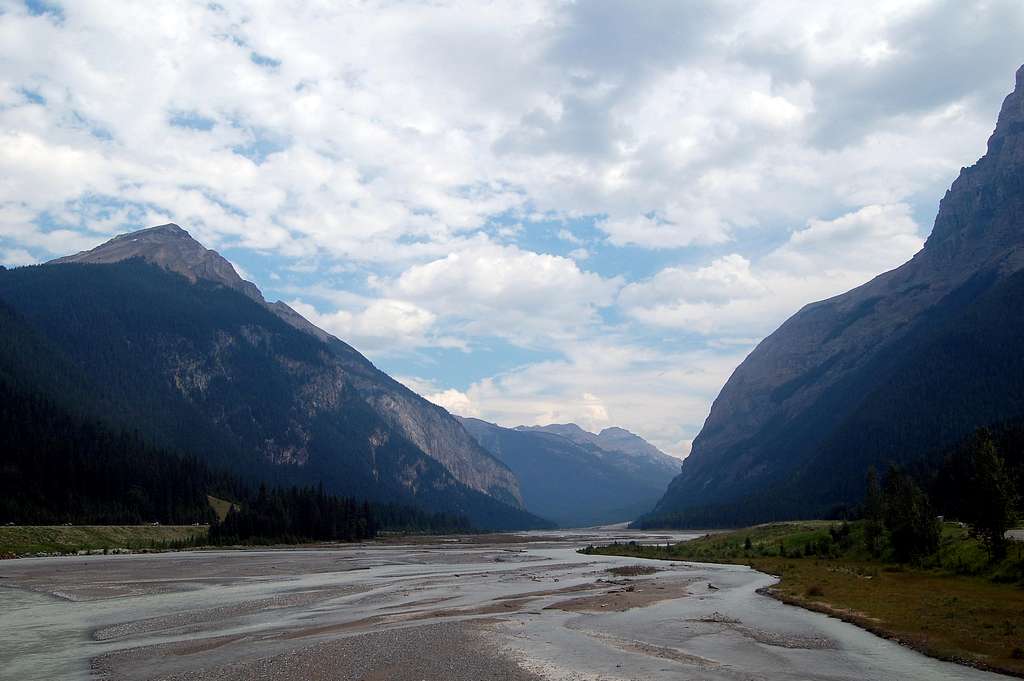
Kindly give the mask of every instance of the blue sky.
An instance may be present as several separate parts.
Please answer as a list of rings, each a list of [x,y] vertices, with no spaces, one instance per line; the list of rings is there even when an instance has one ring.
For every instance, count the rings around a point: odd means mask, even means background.
[[[255,3],[0,2],[0,263],[23,266],[94,246],[120,232],[172,221],[224,254],[271,299],[283,299],[417,391],[453,411],[509,425],[575,421],[592,430],[620,424],[683,456],[725,379],[756,343],[801,306],[857,285],[913,256],[929,232],[939,200],[960,169],[978,158],[1023,56],[1024,8],[1018,1],[917,0],[855,3],[721,2]]]

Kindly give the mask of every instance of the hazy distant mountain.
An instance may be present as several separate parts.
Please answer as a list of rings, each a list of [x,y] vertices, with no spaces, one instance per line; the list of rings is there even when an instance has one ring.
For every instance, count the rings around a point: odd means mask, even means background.
[[[451,415],[391,379],[348,345],[318,329],[282,303],[268,304],[254,285],[241,279],[227,260],[202,246],[177,225],[165,225],[120,236],[96,248],[43,266],[18,268],[0,273],[0,297],[42,337],[78,389],[53,390],[49,393],[75,392],[75,409],[88,410],[122,427],[137,430],[160,445],[192,452],[241,472],[284,482],[313,483],[322,480],[331,492],[416,503],[429,509],[466,513],[476,524],[491,527],[536,526],[543,523],[522,510],[522,496],[514,473],[483,449]],[[61,381],[22,366],[7,366],[8,373],[20,372],[59,385]]]
[[[543,431],[558,434],[575,442],[590,444],[608,452],[623,454],[631,458],[642,460],[649,464],[663,469],[673,476],[679,472],[681,461],[663,452],[639,436],[625,429],[617,427],[609,427],[596,434],[583,429],[575,423],[553,424],[542,426],[518,426],[517,430]]]
[[[806,306],[761,343],[736,370],[722,390],[679,475],[646,523],[652,524],[725,525],[824,514],[832,505],[856,503],[861,498],[865,471],[871,465],[912,460],[952,444],[977,427],[1024,415],[1024,170],[1024,66],[1017,72],[1015,92],[1006,98],[983,159],[962,172],[942,200],[931,237],[913,260],[843,295]]]
[[[589,441],[576,426],[556,426],[560,433],[536,428],[504,428],[481,420],[461,419],[468,431],[490,452],[511,468],[519,480],[527,508],[566,527],[590,526],[631,520],[650,508],[664,492],[669,481],[678,470],[678,465],[667,466],[633,440],[646,444],[643,440],[620,429],[614,430],[628,434],[629,439],[613,433],[604,440],[620,437],[638,450],[636,454],[606,449]],[[563,436],[561,432],[567,432],[576,437]]]

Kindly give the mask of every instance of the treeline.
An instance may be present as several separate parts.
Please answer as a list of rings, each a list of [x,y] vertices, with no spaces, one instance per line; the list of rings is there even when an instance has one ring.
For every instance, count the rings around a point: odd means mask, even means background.
[[[1024,431],[1019,424],[1012,424],[995,431],[980,429],[966,441],[943,457],[937,466],[924,460],[909,470],[890,467],[882,485],[873,469],[868,472],[865,498],[858,515],[865,519],[866,540],[872,552],[878,553],[877,542],[885,535],[896,559],[903,561],[914,560],[934,553],[938,546],[940,533],[939,518],[963,522],[971,529],[971,533],[983,542],[993,560],[1001,559],[1006,553],[1006,532],[1014,527],[1021,515],[1021,504],[1024,499],[1024,471],[1019,448],[1024,441]]]
[[[208,542],[217,545],[275,543],[301,543],[311,541],[359,541],[375,537],[380,530],[436,534],[473,531],[465,517],[428,513],[411,507],[389,504],[378,504],[326,494],[322,488],[270,488],[261,484],[258,491],[239,503],[233,504],[223,521],[215,522],[209,527]]]
[[[230,474],[214,470],[195,458],[152,447],[135,434],[124,433],[70,413],[45,398],[17,388],[0,375],[0,524],[37,525],[76,524],[210,524],[208,544],[291,543],[306,541],[357,541],[374,537],[380,531],[427,533],[472,532],[466,517],[430,512],[396,504],[379,504],[331,495],[320,488],[254,486]],[[221,522],[209,504],[209,495],[229,500],[232,508]]]
[[[440,512],[432,513],[407,505],[392,503],[371,503],[378,529],[382,531],[425,534],[442,534],[471,533],[477,530],[466,516]]]
[[[218,545],[257,542],[296,543],[313,540],[358,541],[374,537],[377,529],[373,511],[368,503],[359,504],[355,500],[340,498],[325,494],[322,489],[316,490],[306,488],[272,489],[261,484],[258,491],[248,502],[232,506],[224,519],[211,525],[208,536],[209,543]]]

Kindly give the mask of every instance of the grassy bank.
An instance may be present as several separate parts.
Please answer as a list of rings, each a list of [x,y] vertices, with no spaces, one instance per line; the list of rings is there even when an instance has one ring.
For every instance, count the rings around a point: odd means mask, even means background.
[[[205,538],[208,528],[204,526],[8,526],[0,527],[0,556],[20,556],[40,553],[55,554],[122,549],[135,550],[167,547],[187,542],[195,538]]]
[[[1024,546],[1019,542],[1012,545],[1006,560],[992,563],[982,546],[955,524],[945,524],[938,553],[915,566],[899,565],[874,558],[864,549],[862,527],[855,522],[845,530],[836,523],[812,521],[764,525],[737,531],[709,536],[667,547],[618,544],[605,547],[588,547],[584,552],[658,559],[743,564],[780,577],[780,582],[767,593],[787,603],[830,614],[935,657],[1024,676]]]

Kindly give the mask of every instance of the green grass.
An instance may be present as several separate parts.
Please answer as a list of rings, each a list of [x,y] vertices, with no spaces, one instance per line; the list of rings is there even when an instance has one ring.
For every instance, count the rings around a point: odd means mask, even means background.
[[[992,563],[982,546],[957,524],[944,524],[940,549],[935,555],[915,565],[898,565],[883,557],[875,558],[865,549],[861,524],[851,523],[848,538],[835,542],[828,529],[839,525],[822,520],[763,525],[732,532],[712,535],[668,547],[622,544],[584,549],[590,553],[673,560],[742,564],[780,577],[780,582],[767,593],[785,602],[839,617],[887,638],[896,639],[932,656],[1024,676],[1024,542],[1011,543],[1007,559]]]
[[[206,538],[207,526],[143,526],[0,526],[0,556],[16,556],[40,553],[74,553],[80,551],[91,551],[121,549],[135,550],[153,548],[164,548],[187,542],[194,538]]]
[[[219,521],[223,522],[231,508],[235,506],[232,502],[211,495],[207,495],[209,505],[215,512]]]

